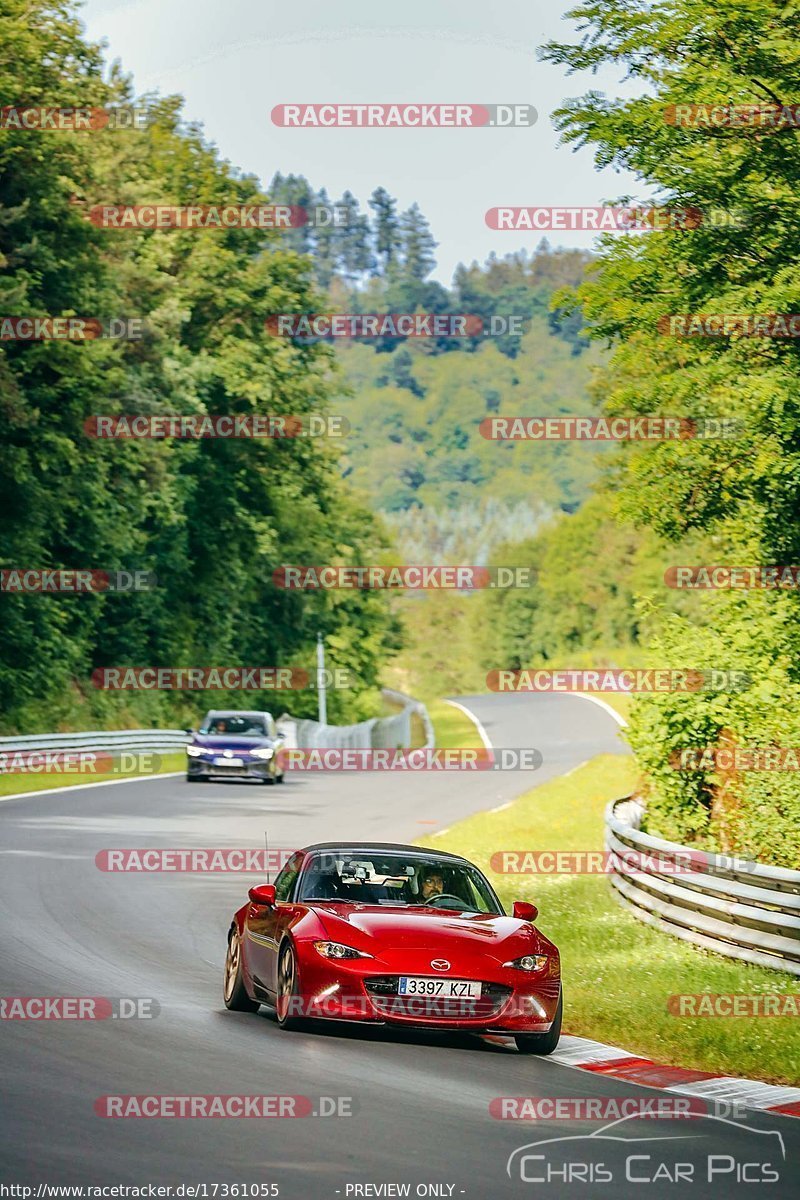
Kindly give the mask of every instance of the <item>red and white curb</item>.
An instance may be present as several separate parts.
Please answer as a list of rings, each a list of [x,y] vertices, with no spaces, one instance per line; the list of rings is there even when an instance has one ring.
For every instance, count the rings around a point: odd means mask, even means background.
[[[792,1117],[800,1117],[800,1088],[774,1085],[701,1071],[665,1065],[634,1055],[623,1049],[576,1036],[561,1036],[557,1050],[547,1059],[561,1065],[588,1071],[638,1085],[715,1101],[736,1102],[752,1109],[762,1110]]]

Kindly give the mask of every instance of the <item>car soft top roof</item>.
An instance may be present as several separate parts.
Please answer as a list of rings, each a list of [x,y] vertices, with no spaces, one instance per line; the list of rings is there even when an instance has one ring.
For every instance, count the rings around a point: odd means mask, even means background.
[[[443,851],[397,843],[361,842],[347,841],[349,842],[325,842],[312,844],[302,848],[302,852],[306,854],[318,851],[338,851],[344,855],[388,852],[413,855],[416,857],[436,859],[447,859],[456,862],[470,863],[462,856]]]

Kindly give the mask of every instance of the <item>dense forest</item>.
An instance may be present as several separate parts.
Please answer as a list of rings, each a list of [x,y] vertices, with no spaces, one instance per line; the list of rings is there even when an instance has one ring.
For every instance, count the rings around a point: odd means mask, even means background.
[[[514,312],[524,317],[525,331],[511,353],[489,337],[476,346],[429,347],[422,339],[409,339],[389,353],[361,344],[343,345],[337,354],[352,394],[339,405],[352,424],[344,461],[346,475],[387,518],[404,553],[413,560],[432,554],[486,561],[494,545],[505,537],[524,538],[535,532],[546,512],[575,510],[587,497],[608,449],[596,443],[495,441],[481,435],[481,421],[493,415],[584,415],[595,411],[589,392],[591,372],[602,356],[569,333],[562,335],[548,320],[548,308],[559,288],[581,283],[587,257],[576,251],[552,252],[542,246],[533,256],[517,255],[457,273],[449,310],[456,312]]]
[[[647,21],[629,23],[627,5],[590,0],[580,7],[586,31],[579,45],[551,44],[544,57],[571,70],[614,63],[642,84],[640,97],[612,101],[594,92],[564,104],[554,117],[566,143],[593,145],[597,162],[628,167],[666,203],[701,210],[730,207],[744,216],[739,228],[700,227],[633,239],[605,239],[600,263],[577,292],[592,335],[613,348],[599,382],[607,411],[738,418],[742,426],[739,438],[630,444],[620,457],[617,504],[623,518],[666,545],[661,562],[794,563],[800,562],[800,352],[796,339],[728,335],[680,338],[665,336],[658,318],[675,313],[793,313],[798,312],[800,236],[796,199],[800,167],[800,144],[792,128],[770,125],[674,128],[667,119],[672,103],[762,105],[774,111],[797,95],[800,76],[798,5],[769,0],[753,9],[743,5],[701,5],[689,0],[649,9]],[[643,771],[649,828],[673,836],[691,836],[783,864],[800,865],[800,778],[791,771],[676,771],[670,763],[683,746],[800,746],[800,611],[797,590],[726,590],[697,595],[698,614],[681,613],[663,584],[655,596],[660,615],[655,637],[645,650],[648,662],[748,670],[752,686],[741,693],[660,694],[643,698],[636,706],[629,736]],[[686,556],[698,542],[706,546],[703,558]]]
[[[800,229],[796,201],[800,167],[800,144],[790,124],[675,129],[664,117],[676,103],[762,105],[769,111],[798,92],[799,7],[771,0],[752,11],[741,5],[710,7],[687,0],[656,8],[591,0],[578,10],[586,28],[580,45],[550,44],[544,56],[570,69],[621,66],[642,86],[638,98],[611,101],[596,91],[564,104],[554,117],[566,143],[594,145],[597,162],[629,168],[670,207],[738,210],[741,222],[631,237],[602,236],[598,258],[573,294],[588,334],[605,352],[591,383],[591,392],[607,415],[661,414],[738,421],[736,437],[629,443],[613,452],[592,499],[575,513],[555,515],[531,539],[510,541],[495,551],[495,562],[528,563],[538,572],[532,589],[405,602],[412,613],[407,664],[428,687],[434,674],[451,690],[485,687],[486,668],[636,664],[747,671],[751,686],[740,692],[659,693],[640,697],[634,705],[629,734],[640,768],[648,831],[681,841],[693,841],[800,868],[800,778],[795,770],[723,770],[707,760],[699,771],[675,768],[686,748],[800,747],[800,600],[794,587],[678,592],[664,578],[675,564],[779,565],[800,563],[800,352],[796,338],[748,337],[736,329],[719,336],[672,338],[663,334],[664,314],[792,314],[800,310]],[[538,396],[531,394],[526,412],[541,412]]]
[[[344,383],[335,407],[351,422],[342,463],[345,477],[385,520],[404,559],[485,562],[499,542],[531,537],[552,512],[577,510],[600,473],[606,447],[597,444],[496,442],[479,435],[480,421],[494,414],[587,415],[595,410],[588,385],[602,354],[585,333],[579,309],[562,310],[555,297],[580,285],[593,255],[581,250],[553,250],[543,239],[533,252],[523,251],[457,267],[450,289],[429,277],[436,267],[436,242],[427,220],[416,204],[399,214],[396,201],[382,186],[373,190],[365,213],[350,191],[333,201],[325,188],[317,190],[304,177],[275,175],[268,190],[273,199],[309,213],[337,213],[341,224],[304,225],[285,234],[289,244],[308,257],[319,286],[326,288],[332,312],[418,312],[465,314],[481,319],[484,329],[514,330],[493,336],[458,338],[353,338],[335,345]]]
[[[97,413],[324,413],[334,392],[331,348],[288,344],[265,336],[264,319],[275,311],[320,307],[308,261],[284,246],[280,233],[248,229],[124,231],[97,229],[88,215],[100,203],[235,204],[267,201],[256,180],[237,173],[181,117],[179,98],[149,99],[147,128],[54,133],[9,129],[0,132],[0,295],[4,314],[143,318],[146,335],[140,340],[4,340],[0,346],[0,562],[3,568],[140,569],[155,573],[157,588],[128,594],[41,595],[4,592],[0,597],[0,719],[4,732],[194,721],[210,704],[262,705],[314,715],[317,697],[310,690],[285,693],[104,692],[90,686],[94,668],[113,665],[290,666],[312,669],[317,630],[327,635],[329,664],[349,668],[358,686],[329,694],[330,719],[348,719],[375,711],[379,670],[400,634],[382,596],[363,593],[307,595],[276,590],[271,574],[280,561],[324,561],[340,552],[372,557],[385,541],[368,510],[354,501],[338,470],[335,444],[321,439],[101,440],[87,436],[83,425]],[[108,77],[98,48],[86,44],[71,5],[12,0],[6,6],[0,92],[34,105],[105,107],[132,103],[130,84],[115,67]]]

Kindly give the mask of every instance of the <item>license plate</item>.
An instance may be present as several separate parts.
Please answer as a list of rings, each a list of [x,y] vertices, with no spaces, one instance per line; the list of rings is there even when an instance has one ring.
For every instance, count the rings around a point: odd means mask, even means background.
[[[240,767],[244,765],[244,760],[240,758],[215,758],[215,765],[235,767]]]
[[[481,982],[443,979],[434,979],[427,977],[400,977],[398,995],[407,995],[441,997],[474,998],[479,998],[481,994]]]

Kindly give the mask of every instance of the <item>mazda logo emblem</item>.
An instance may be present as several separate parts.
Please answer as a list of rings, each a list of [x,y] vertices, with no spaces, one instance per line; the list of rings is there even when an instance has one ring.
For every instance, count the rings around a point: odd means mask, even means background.
[[[450,969],[450,962],[444,959],[435,959],[431,961],[431,967],[436,970],[443,971]]]

